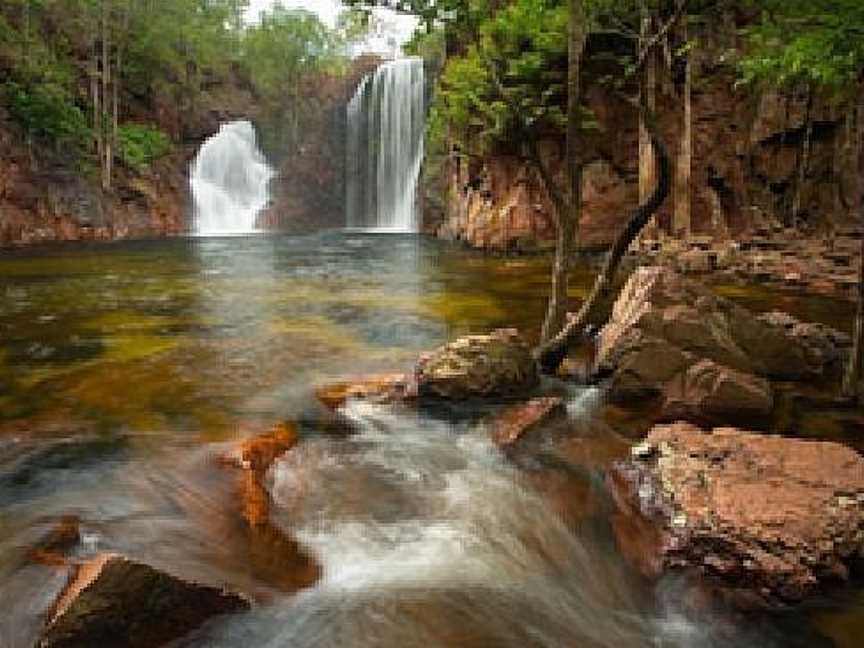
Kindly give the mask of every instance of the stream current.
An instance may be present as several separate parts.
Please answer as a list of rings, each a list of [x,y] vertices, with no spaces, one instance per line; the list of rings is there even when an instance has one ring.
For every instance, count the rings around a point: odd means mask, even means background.
[[[622,558],[611,529],[617,522],[602,474],[606,465],[627,455],[629,445],[646,426],[605,403],[602,391],[548,380],[540,390],[567,398],[568,420],[542,431],[519,451],[506,456],[489,441],[485,418],[495,407],[421,412],[351,402],[345,412],[358,430],[351,436],[328,434],[313,395],[314,385],[347,375],[408,370],[418,353],[457,335],[510,325],[531,331],[542,316],[548,271],[547,260],[487,258],[416,237],[331,233],[300,237],[277,236],[64,246],[11,253],[0,260],[0,647],[32,646],[51,601],[66,581],[65,569],[31,563],[26,551],[64,515],[80,518],[83,538],[75,557],[115,551],[183,577],[248,592],[257,603],[252,612],[214,619],[179,646],[586,646],[857,646],[864,629],[864,595],[855,588],[788,614],[746,617],[700,603],[693,585],[679,576],[648,583]],[[252,533],[242,522],[233,481],[213,458],[238,438],[265,431],[280,420],[297,425],[302,439],[268,474],[273,530]],[[835,325],[849,320],[849,309],[832,302],[739,292],[754,307],[776,306]],[[587,268],[576,273],[572,297],[583,296],[591,276]]]

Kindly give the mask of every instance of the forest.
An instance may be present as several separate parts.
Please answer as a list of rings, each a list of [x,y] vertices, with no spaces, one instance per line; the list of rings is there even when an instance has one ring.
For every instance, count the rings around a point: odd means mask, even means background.
[[[858,647],[864,626],[864,2],[842,0],[3,0],[0,11],[0,648],[121,646],[630,647]]]

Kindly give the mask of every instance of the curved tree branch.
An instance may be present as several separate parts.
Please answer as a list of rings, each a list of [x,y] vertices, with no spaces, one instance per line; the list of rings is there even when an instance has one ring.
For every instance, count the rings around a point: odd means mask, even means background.
[[[654,114],[650,110],[644,95],[639,106],[653,146],[658,170],[658,180],[654,191],[648,200],[637,208],[629,218],[627,224],[618,236],[608,254],[603,267],[596,280],[592,290],[576,315],[569,320],[561,332],[536,348],[534,352],[534,358],[545,372],[552,373],[558,368],[572,346],[581,339],[589,317],[599,301],[608,291],[620,262],[635,239],[669,195],[671,186],[671,162],[668,152],[659,135]]]

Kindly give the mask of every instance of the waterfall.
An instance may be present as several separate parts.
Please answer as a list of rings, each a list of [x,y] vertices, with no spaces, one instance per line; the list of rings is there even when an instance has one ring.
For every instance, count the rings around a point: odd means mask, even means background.
[[[415,232],[418,225],[417,187],[424,153],[425,103],[425,85],[423,61],[419,58],[405,58],[384,64],[362,82],[347,108],[346,220],[348,227],[386,231]]]
[[[195,207],[195,232],[199,235],[247,234],[256,231],[256,218],[269,201],[268,185],[274,173],[257,147],[256,135],[253,125],[247,121],[235,121],[222,125],[217,133],[204,142],[191,168],[191,186]]]

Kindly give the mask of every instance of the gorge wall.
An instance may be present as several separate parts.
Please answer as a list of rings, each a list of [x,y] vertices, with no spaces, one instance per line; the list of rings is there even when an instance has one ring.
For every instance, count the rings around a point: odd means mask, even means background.
[[[683,64],[674,55],[678,43],[669,42],[666,59],[657,59],[655,97],[659,126],[673,162],[674,187],[648,236],[698,234],[731,239],[757,227],[793,227],[815,233],[856,220],[860,204],[860,148],[850,116],[832,109],[827,103],[800,93],[765,92],[740,86],[733,65],[724,61],[724,53],[738,43],[738,30],[748,17],[730,15],[725,22],[701,27],[697,39],[699,46],[690,52],[691,176],[686,184],[676,169],[685,150],[684,85]],[[533,167],[515,155],[497,155],[469,160],[452,152],[441,166],[441,174],[426,174],[425,231],[478,248],[505,251],[519,251],[550,247],[555,243],[551,204]],[[601,64],[586,65],[585,101],[602,128],[584,133],[581,153],[586,162],[580,244],[592,248],[610,244],[640,197],[640,162],[639,125],[635,109],[596,80],[610,71]],[[565,142],[561,134],[544,141],[542,152],[560,185],[564,186],[562,162]],[[589,50],[621,51],[622,45],[605,37],[590,40]],[[642,194],[653,186],[650,154],[642,157]]]
[[[129,108],[122,120],[151,124],[170,135],[175,144],[171,153],[139,171],[117,164],[112,190],[103,192],[95,162],[43,145],[28,149],[25,136],[0,101],[0,246],[21,245],[54,241],[105,240],[175,236],[190,231],[192,214],[189,180],[190,165],[203,141],[228,121],[247,118],[258,126],[266,152],[278,171],[271,185],[271,205],[259,216],[259,228],[299,231],[344,224],[345,107],[361,78],[379,63],[374,57],[359,58],[344,75],[319,76],[305,80],[297,141],[286,147],[268,140],[266,134],[277,130],[273,115],[265,113],[246,80],[236,76],[229,81],[209,86],[197,100],[194,112],[181,113],[168,96],[130,97],[123,104]]]

